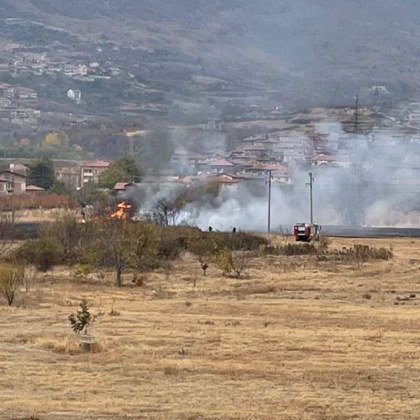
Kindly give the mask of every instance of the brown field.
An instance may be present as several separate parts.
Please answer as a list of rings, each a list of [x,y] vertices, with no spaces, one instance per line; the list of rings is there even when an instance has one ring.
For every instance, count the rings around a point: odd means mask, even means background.
[[[102,284],[100,279],[78,284],[72,280],[68,270],[61,269],[39,278],[31,291],[20,291],[16,307],[0,306],[0,419],[121,419],[125,418],[194,419],[420,419],[420,240],[404,239],[383,240],[369,239],[356,242],[391,247],[396,255],[392,260],[359,264],[317,261],[316,257],[262,257],[255,260],[244,279],[223,278],[214,266],[209,268],[208,276],[204,278],[194,257],[187,255],[175,264],[169,276],[163,272],[146,274],[143,287],[131,285],[127,276],[127,285],[120,289]],[[94,326],[94,333],[101,348],[99,353],[82,353],[71,334],[67,318],[77,307],[82,296],[93,300],[93,312],[100,314]],[[333,239],[333,246],[351,245],[355,240]]]

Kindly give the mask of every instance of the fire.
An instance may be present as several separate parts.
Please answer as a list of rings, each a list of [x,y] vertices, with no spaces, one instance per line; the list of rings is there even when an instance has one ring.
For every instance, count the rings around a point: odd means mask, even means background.
[[[117,204],[117,210],[113,213],[112,213],[110,217],[112,218],[121,219],[126,219],[128,216],[128,208],[129,210],[132,206],[131,205],[126,203],[127,202],[121,202]]]

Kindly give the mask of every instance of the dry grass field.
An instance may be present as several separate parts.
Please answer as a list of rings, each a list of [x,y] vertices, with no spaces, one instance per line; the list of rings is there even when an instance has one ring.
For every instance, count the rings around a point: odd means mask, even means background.
[[[243,279],[223,278],[214,266],[209,268],[207,277],[203,277],[197,260],[189,254],[175,264],[171,273],[158,272],[144,275],[144,286],[132,285],[128,276],[126,287],[117,289],[98,280],[83,283],[72,281],[69,270],[61,269],[40,277],[30,291],[21,291],[15,307],[0,306],[0,419],[226,419],[420,419],[420,240],[404,239],[363,239],[356,242],[378,246],[392,246],[395,256],[392,260],[361,263],[337,263],[333,261],[319,261],[313,256],[288,257],[268,256],[255,259]],[[67,319],[85,296],[93,302],[93,312],[99,315],[93,329],[101,351],[96,353],[81,353]],[[356,241],[349,239],[332,239],[332,247],[348,246]]]

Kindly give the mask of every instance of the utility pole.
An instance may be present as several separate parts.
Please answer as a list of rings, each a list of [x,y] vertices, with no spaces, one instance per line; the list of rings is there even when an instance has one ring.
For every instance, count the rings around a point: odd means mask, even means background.
[[[357,94],[355,97],[355,126],[356,142],[357,140],[359,124],[358,115],[359,117],[359,97]]]
[[[268,170],[268,182],[267,180],[268,188],[268,213],[267,228],[267,232],[270,233],[271,231],[271,197],[272,177],[272,171],[270,170]]]
[[[310,187],[310,224],[313,225],[313,186],[314,178],[312,172],[309,172],[309,183],[305,184]]]
[[[355,123],[355,136],[353,144],[353,157],[354,161],[353,163],[355,191],[354,192],[354,210],[353,214],[352,219],[353,224],[358,225],[360,224],[360,216],[359,212],[360,198],[360,173],[361,169],[360,165],[358,161],[359,137],[359,97],[357,94],[355,97],[355,109],[354,113]]]

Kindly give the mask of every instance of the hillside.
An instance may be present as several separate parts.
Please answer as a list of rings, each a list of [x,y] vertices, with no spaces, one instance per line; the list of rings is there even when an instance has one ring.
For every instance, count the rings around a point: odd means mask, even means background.
[[[40,22],[52,28],[59,28],[72,35],[68,41],[76,49],[85,48],[86,44],[111,43],[127,50],[133,60],[142,61],[142,65],[148,67],[142,73],[146,81],[160,80],[167,83],[166,89],[176,89],[180,79],[187,84],[181,92],[183,96],[194,95],[194,90],[188,93],[188,87],[197,83],[203,85],[203,76],[210,78],[206,82],[213,91],[228,90],[243,96],[261,94],[267,99],[294,103],[304,101],[331,103],[346,103],[359,89],[375,85],[386,85],[396,97],[415,93],[419,87],[420,57],[420,4],[412,0],[356,1],[333,0],[266,0],[262,2],[231,0],[222,1],[198,0],[167,1],[163,0],[74,0],[70,2],[63,0],[4,0],[0,6],[0,15],[5,18],[22,18]],[[144,57],[144,51],[164,50],[166,58]],[[15,33],[6,35],[22,42],[20,31],[17,27]],[[177,65],[162,70],[164,62]],[[29,36],[27,42],[33,42]]]

